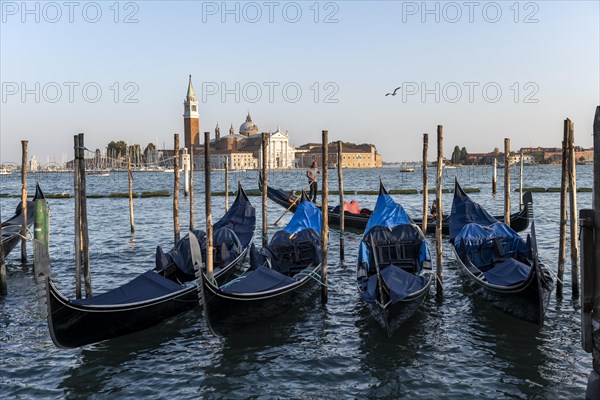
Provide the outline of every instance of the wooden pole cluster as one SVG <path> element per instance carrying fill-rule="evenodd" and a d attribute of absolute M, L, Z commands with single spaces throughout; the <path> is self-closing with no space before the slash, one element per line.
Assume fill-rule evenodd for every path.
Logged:
<path fill-rule="evenodd" d="M 494 196 L 497 192 L 497 160 L 495 157 L 493 160 L 493 165 L 492 184 L 492 193 Z"/>
<path fill-rule="evenodd" d="M 570 240 L 571 262 L 572 297 L 579 297 L 579 258 L 578 219 L 577 201 L 576 166 L 576 161 L 574 145 L 574 123 L 569 119 L 567 119 L 568 123 L 568 172 L 567 170 L 569 189 L 569 205 L 570 213 L 569 217 L 570 221 Z"/>
<path fill-rule="evenodd" d="M 210 132 L 205 132 L 204 134 L 205 176 L 205 202 L 206 224 L 207 245 L 206 250 L 206 260 L 207 276 L 210 282 L 214 282 L 213 275 L 213 226 L 212 219 L 211 196 L 211 182 L 210 147 Z"/>
<path fill-rule="evenodd" d="M 23 223 L 21 231 L 21 262 L 26 264 L 27 260 L 27 242 L 26 238 L 27 234 L 27 227 L 28 223 L 27 218 L 27 171 L 28 149 L 28 140 L 22 140 L 22 155 L 21 176 L 22 184 L 21 203 L 22 207 Z"/>
<path fill-rule="evenodd" d="M 436 267 L 437 279 L 436 294 L 440 296 L 443 292 L 442 281 L 443 283 L 443 271 L 442 264 L 443 260 L 442 255 L 443 251 L 442 236 L 442 216 L 443 212 L 442 205 L 442 183 L 443 161 L 443 125 L 437 125 L 437 160 L 436 183 L 436 201 L 437 205 L 436 222 Z"/>
<path fill-rule="evenodd" d="M 80 133 L 74 136 L 74 150 L 75 156 L 74 160 L 75 206 L 75 249 L 76 271 L 76 298 L 81 298 L 81 278 L 83 269 L 83 274 L 86 296 L 88 298 L 92 296 L 92 292 L 90 266 L 89 241 L 87 216 L 86 173 L 84 134 Z"/>
<path fill-rule="evenodd" d="M 130 223 L 131 233 L 134 233 L 135 230 L 134 225 L 133 198 L 133 190 L 132 186 L 133 180 L 131 164 L 131 156 L 128 156 L 128 175 L 129 197 L 129 209 Z"/>
<path fill-rule="evenodd" d="M 423 206 L 422 208 L 423 212 L 422 227 L 421 227 L 424 234 L 427 232 L 428 218 L 428 155 L 428 135 L 426 132 L 423 136 L 423 151 L 422 168 L 423 190 Z"/>
<path fill-rule="evenodd" d="M 519 209 L 520 211 L 523 207 L 523 168 L 524 164 L 523 155 L 523 151 L 521 148 L 520 153 L 520 168 L 519 179 L 520 177 L 519 186 Z"/>
<path fill-rule="evenodd" d="M 229 207 L 229 165 L 228 156 L 225 162 L 225 212 L 227 212 Z"/>
<path fill-rule="evenodd" d="M 264 131 L 262 134 L 262 174 L 263 180 L 262 203 L 262 243 L 264 247 L 268 243 L 267 210 L 267 201 L 268 179 L 268 171 L 267 166 L 268 162 L 267 141 L 267 135 Z"/>
<path fill-rule="evenodd" d="M 190 181 L 189 179 L 190 187 L 190 207 L 189 212 L 190 210 L 190 216 L 189 229 L 193 231 L 194 227 L 194 168 L 193 146 L 191 146 L 189 155 L 190 157 Z"/>
<path fill-rule="evenodd" d="M 511 209 L 510 188 L 510 182 L 511 178 L 510 173 L 510 139 L 505 137 L 504 142 L 504 167 L 505 171 L 504 180 L 504 223 L 510 227 L 510 213 Z"/>
<path fill-rule="evenodd" d="M 328 280 L 328 262 L 327 258 L 328 248 L 328 173 L 328 160 L 329 156 L 328 147 L 328 131 L 323 129 L 322 134 L 322 203 L 321 207 L 322 213 L 322 230 L 321 234 L 322 260 L 322 277 L 321 296 L 322 304 L 326 304 L 328 300 L 328 290 L 327 286 Z"/>
<path fill-rule="evenodd" d="M 567 210 L 566 205 L 568 178 L 568 162 L 569 158 L 568 153 L 568 147 L 570 124 L 570 119 L 564 119 L 564 127 L 562 147 L 562 161 L 561 182 L 559 226 L 559 246 L 557 280 L 556 293 L 559 298 L 563 298 L 563 286 L 562 282 L 564 274 L 566 247 L 567 223 Z"/>
<path fill-rule="evenodd" d="M 177 244 L 180 239 L 179 209 L 179 199 L 180 183 L 179 160 L 179 134 L 174 134 L 174 182 L 173 205 L 174 234 L 174 243 Z"/>
<path fill-rule="evenodd" d="M 343 143 L 340 139 L 338 142 L 337 163 L 337 167 L 339 187 L 340 220 L 340 262 L 344 263 L 343 262 L 345 257 L 344 250 L 344 237 L 345 221 L 344 198 L 344 187 L 342 167 L 343 161 Z"/>

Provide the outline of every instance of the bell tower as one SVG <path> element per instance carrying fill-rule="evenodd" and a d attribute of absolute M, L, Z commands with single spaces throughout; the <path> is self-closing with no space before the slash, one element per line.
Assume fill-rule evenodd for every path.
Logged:
<path fill-rule="evenodd" d="M 189 149 L 193 146 L 199 145 L 199 122 L 198 103 L 194 91 L 190 74 L 186 99 L 184 102 L 184 129 L 185 147 Z"/>

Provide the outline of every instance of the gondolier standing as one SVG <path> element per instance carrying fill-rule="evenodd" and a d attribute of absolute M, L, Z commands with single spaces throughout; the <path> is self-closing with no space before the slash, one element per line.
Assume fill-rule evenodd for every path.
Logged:
<path fill-rule="evenodd" d="M 306 175 L 309 181 L 309 188 L 310 190 L 309 195 L 309 199 L 314 203 L 316 203 L 317 193 L 317 176 L 320 172 L 318 171 L 317 162 L 313 160 L 310 168 L 306 171 Z"/>

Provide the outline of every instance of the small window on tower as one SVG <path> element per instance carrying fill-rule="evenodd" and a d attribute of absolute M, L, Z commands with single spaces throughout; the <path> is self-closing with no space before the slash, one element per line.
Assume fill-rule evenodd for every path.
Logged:
<path fill-rule="evenodd" d="M 192 105 L 192 111 L 196 112 L 194 111 L 196 111 L 196 106 L 194 105 Z"/>

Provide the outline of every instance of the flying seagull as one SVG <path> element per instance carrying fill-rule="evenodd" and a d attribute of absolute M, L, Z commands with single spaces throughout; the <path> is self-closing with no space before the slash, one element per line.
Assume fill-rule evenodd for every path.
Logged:
<path fill-rule="evenodd" d="M 402 88 L 401 87 L 401 86 L 397 87 L 393 92 L 394 93 L 388 93 L 384 96 L 388 96 L 390 95 L 395 96 L 397 91 Z"/>

